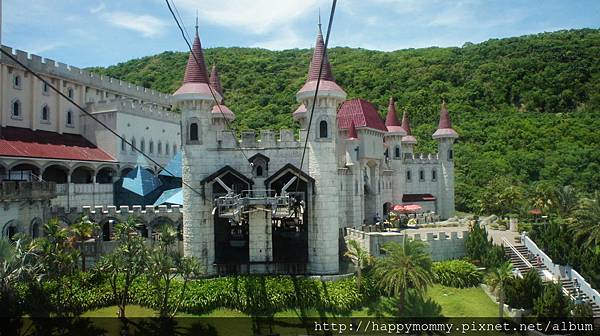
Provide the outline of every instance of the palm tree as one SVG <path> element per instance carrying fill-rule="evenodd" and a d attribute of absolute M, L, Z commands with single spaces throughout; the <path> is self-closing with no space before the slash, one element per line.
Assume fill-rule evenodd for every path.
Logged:
<path fill-rule="evenodd" d="M 570 228 L 576 241 L 582 244 L 583 247 L 590 248 L 600 246 L 600 191 L 595 191 L 593 198 L 586 198 L 582 199 L 579 207 L 575 212 L 574 220 L 570 224 Z"/>
<path fill-rule="evenodd" d="M 564 218 L 572 215 L 577 208 L 579 200 L 576 191 L 574 187 L 568 186 L 564 186 L 556 191 L 556 209 L 559 214 Z"/>
<path fill-rule="evenodd" d="M 387 295 L 398 298 L 398 304 L 399 312 L 402 313 L 410 293 L 423 296 L 428 286 L 432 284 L 433 275 L 431 258 L 425 249 L 425 243 L 421 241 L 408 240 L 403 243 L 405 244 L 393 243 L 384 244 L 383 249 L 385 256 L 377 260 L 374 267 L 374 275 L 377 280 L 377 284 Z"/>
<path fill-rule="evenodd" d="M 489 273 L 486 281 L 490 288 L 493 292 L 497 293 L 498 297 L 499 305 L 499 317 L 502 318 L 504 310 L 505 291 L 505 287 L 509 281 L 514 277 L 512 272 L 513 266 L 511 262 L 505 262 Z"/>
<path fill-rule="evenodd" d="M 85 256 L 83 252 L 84 242 L 93 236 L 95 232 L 99 227 L 96 223 L 92 222 L 87 216 L 82 216 L 79 221 L 71 225 L 71 232 L 74 245 L 78 245 L 81 257 L 82 263 L 82 271 L 86 271 L 85 262 Z"/>
<path fill-rule="evenodd" d="M 352 262 L 355 266 L 357 271 L 357 276 L 356 280 L 357 288 L 360 290 L 362 279 L 362 270 L 367 267 L 373 264 L 374 258 L 364 249 L 360 245 L 356 240 L 349 240 L 347 243 L 347 250 L 344 255 L 350 258 Z"/>

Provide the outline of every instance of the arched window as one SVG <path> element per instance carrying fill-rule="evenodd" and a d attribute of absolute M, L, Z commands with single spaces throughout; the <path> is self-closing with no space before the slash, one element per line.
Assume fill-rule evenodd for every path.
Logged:
<path fill-rule="evenodd" d="M 160 141 L 158 142 L 157 151 L 158 155 L 162 155 L 162 142 Z"/>
<path fill-rule="evenodd" d="M 21 103 L 18 99 L 14 101 L 13 100 L 11 112 L 12 116 L 13 117 L 17 118 L 21 118 Z"/>
<path fill-rule="evenodd" d="M 410 182 L 411 180 L 411 172 L 412 171 L 408 170 L 406 172 L 406 178 L 407 182 Z"/>
<path fill-rule="evenodd" d="M 170 155 L 170 148 L 168 143 L 166 143 L 165 146 L 165 153 L 167 156 Z"/>
<path fill-rule="evenodd" d="M 319 122 L 319 138 L 327 138 L 328 136 L 328 128 L 327 121 L 323 120 Z"/>
<path fill-rule="evenodd" d="M 145 141 L 142 137 L 142 139 L 140 143 L 140 150 L 143 154 L 145 151 Z"/>
<path fill-rule="evenodd" d="M 136 140 L 133 136 L 130 142 L 131 144 L 131 150 L 132 152 L 136 150 L 133 149 L 136 147 Z"/>
<path fill-rule="evenodd" d="M 21 80 L 21 76 L 19 75 L 14 75 L 13 80 L 13 84 L 14 88 L 21 89 L 21 84 L 22 84 Z"/>
<path fill-rule="evenodd" d="M 150 139 L 149 146 L 149 154 L 153 154 L 154 150 L 154 142 L 151 140 Z"/>
<path fill-rule="evenodd" d="M 451 149 L 449 150 L 448 151 L 448 160 L 452 160 L 453 158 L 453 150 Z"/>
<path fill-rule="evenodd" d="M 196 123 L 191 123 L 190 126 L 190 135 L 189 137 L 190 141 L 198 141 L 199 137 L 198 136 L 198 124 Z"/>
<path fill-rule="evenodd" d="M 46 122 L 49 121 L 50 118 L 49 113 L 50 115 L 49 107 L 46 105 L 45 104 L 42 108 L 41 113 L 41 120 Z"/>
<path fill-rule="evenodd" d="M 425 179 L 425 174 L 424 170 L 420 169 L 422 170 L 419 170 L 419 179 L 420 181 L 424 181 Z"/>
<path fill-rule="evenodd" d="M 73 114 L 71 110 L 70 109 L 67 113 L 66 118 L 66 122 L 67 126 L 73 126 Z"/>
<path fill-rule="evenodd" d="M 432 171 L 432 181 L 436 181 L 437 179 L 437 172 L 434 168 Z"/>
<path fill-rule="evenodd" d="M 121 146 L 121 151 L 124 152 L 126 151 L 126 146 L 125 135 L 122 135 Z"/>
<path fill-rule="evenodd" d="M 67 92 L 68 96 L 68 97 L 72 99 L 74 96 L 74 92 L 72 88 L 68 88 Z"/>
<path fill-rule="evenodd" d="M 42 90 L 43 94 L 48 95 L 49 93 L 49 85 L 47 83 L 43 82 L 42 85 Z"/>
<path fill-rule="evenodd" d="M 396 146 L 395 148 L 395 152 L 394 157 L 396 158 L 400 158 L 400 154 L 401 154 L 400 150 L 400 146 Z"/>
<path fill-rule="evenodd" d="M 39 228 L 39 224 L 37 221 L 32 224 L 32 230 L 31 234 L 32 238 L 38 238 L 40 235 Z"/>
<path fill-rule="evenodd" d="M 263 176 L 263 168 L 262 166 L 258 166 L 256 169 L 256 176 L 261 177 Z"/>

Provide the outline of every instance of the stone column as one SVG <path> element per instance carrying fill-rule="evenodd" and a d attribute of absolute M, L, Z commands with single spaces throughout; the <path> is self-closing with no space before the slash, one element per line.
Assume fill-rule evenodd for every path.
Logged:
<path fill-rule="evenodd" d="M 273 257 L 272 244 L 271 210 L 261 207 L 257 207 L 249 213 L 249 253 L 250 273 L 263 273 L 268 272 L 267 262 L 271 262 Z M 260 264 L 251 264 L 253 263 L 262 263 Z"/>

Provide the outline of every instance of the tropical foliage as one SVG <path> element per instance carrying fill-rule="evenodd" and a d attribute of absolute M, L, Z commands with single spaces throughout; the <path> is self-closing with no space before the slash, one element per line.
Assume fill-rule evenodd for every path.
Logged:
<path fill-rule="evenodd" d="M 467 261 L 461 260 L 449 260 L 451 261 L 434 262 L 432 267 L 434 275 L 434 281 L 445 286 L 459 288 L 473 287 L 479 285 L 482 280 L 482 274 L 475 265 Z"/>
<path fill-rule="evenodd" d="M 503 317 L 504 310 L 505 296 L 505 291 L 508 284 L 513 278 L 513 272 L 512 274 L 513 265 L 509 262 L 505 262 L 493 270 L 487 275 L 486 282 L 489 286 L 492 291 L 496 292 L 498 297 L 499 311 L 499 317 Z"/>
<path fill-rule="evenodd" d="M 543 291 L 543 284 L 537 270 L 531 268 L 522 278 L 516 277 L 509 281 L 505 287 L 506 302 L 510 307 L 526 309 L 532 309 L 534 305 L 534 300 L 540 297 Z"/>
<path fill-rule="evenodd" d="M 544 285 L 543 293 L 539 298 L 534 300 L 534 314 L 539 318 L 555 318 L 559 317 L 570 316 L 572 304 L 571 300 L 563 293 L 561 284 L 551 282 Z"/>

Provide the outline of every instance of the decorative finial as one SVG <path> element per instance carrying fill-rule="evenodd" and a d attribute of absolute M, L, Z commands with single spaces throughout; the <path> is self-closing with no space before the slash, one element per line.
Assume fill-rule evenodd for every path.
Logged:
<path fill-rule="evenodd" d="M 319 32 L 322 32 L 321 25 L 321 14 L 320 9 L 319 7 L 318 14 L 318 24 Z"/>
<path fill-rule="evenodd" d="M 196 34 L 198 34 L 199 25 L 198 22 L 198 10 L 196 10 L 196 25 L 195 23 Z"/>

